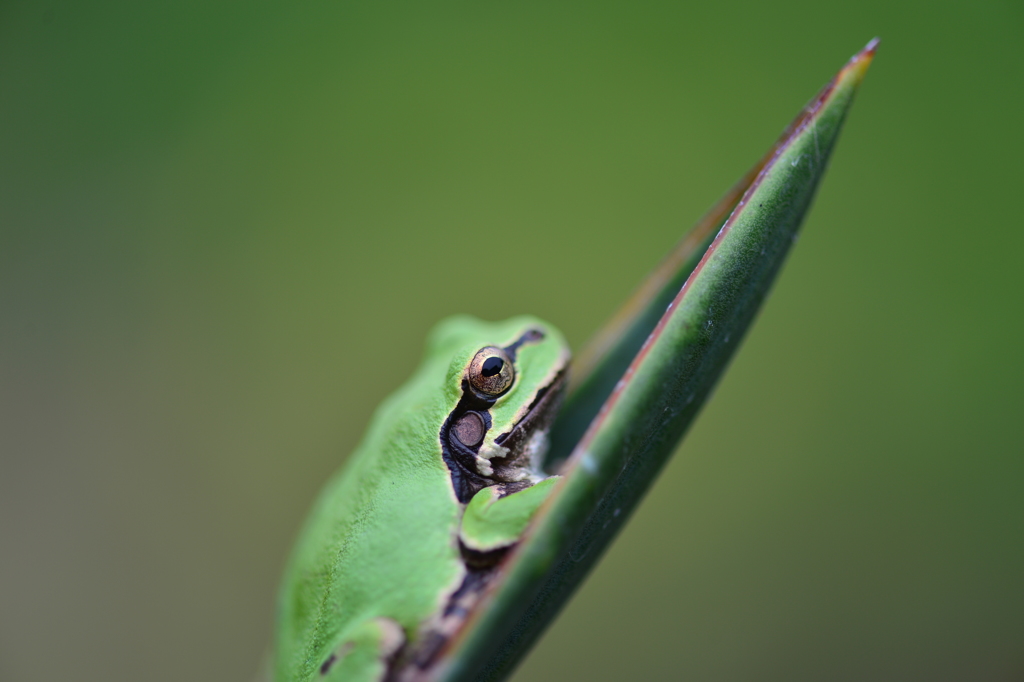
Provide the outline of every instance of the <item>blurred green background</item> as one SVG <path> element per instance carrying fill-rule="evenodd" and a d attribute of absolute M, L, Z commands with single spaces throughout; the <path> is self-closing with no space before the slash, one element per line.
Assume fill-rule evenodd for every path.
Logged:
<path fill-rule="evenodd" d="M 577 349 L 695 220 L 760 156 L 805 102 L 872 36 L 883 38 L 800 240 L 751 334 L 685 443 L 604 560 L 516 674 L 515 679 L 1024 680 L 1024 465 L 1022 461 L 1022 226 L 1017 200 L 1024 147 L 1024 6 L 1019 2 L 872 2 L 856 3 L 534 3 L 6 2 L 0 5 L 0 680 L 249 680 L 269 642 L 276 582 L 296 527 L 320 484 L 354 446 L 375 406 L 417 365 L 423 338 L 435 320 L 460 311 L 496 319 L 528 311 L 560 325 Z"/>

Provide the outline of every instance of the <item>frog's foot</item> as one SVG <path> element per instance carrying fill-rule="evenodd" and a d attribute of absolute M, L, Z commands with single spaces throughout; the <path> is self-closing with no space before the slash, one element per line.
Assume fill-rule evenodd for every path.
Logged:
<path fill-rule="evenodd" d="M 379 617 L 364 622 L 346 633 L 339 644 L 334 647 L 321 664 L 318 673 L 313 679 L 319 682 L 337 682 L 343 680 L 351 682 L 378 682 L 384 679 L 387 674 L 391 664 L 404 644 L 406 639 L 404 631 L 397 621 L 389 618 Z"/>
<path fill-rule="evenodd" d="M 492 486 L 479 491 L 470 501 L 465 510 L 460 530 L 460 540 L 466 549 L 475 554 L 489 553 L 508 548 L 518 541 L 536 511 L 545 500 L 560 477 L 552 476 L 533 485 L 504 496 L 498 486 Z"/>
<path fill-rule="evenodd" d="M 544 501 L 559 478 L 554 476 L 522 489 L 515 484 L 499 484 L 482 489 L 473 496 L 465 510 L 459 534 L 467 570 L 461 585 L 450 597 L 443 611 L 423 626 L 412 646 L 405 651 L 398 663 L 395 681 L 402 682 L 420 679 L 419 675 L 429 669 L 445 646 L 458 631 L 477 604 L 482 593 L 497 574 L 495 568 L 507 550 L 519 540 L 535 512 Z"/>

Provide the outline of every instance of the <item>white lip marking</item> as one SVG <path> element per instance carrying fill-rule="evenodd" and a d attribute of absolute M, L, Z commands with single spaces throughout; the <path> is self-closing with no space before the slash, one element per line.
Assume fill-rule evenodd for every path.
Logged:
<path fill-rule="evenodd" d="M 483 476 L 488 477 L 493 476 L 493 468 L 489 460 L 480 457 L 476 457 L 476 464 L 477 472 Z"/>

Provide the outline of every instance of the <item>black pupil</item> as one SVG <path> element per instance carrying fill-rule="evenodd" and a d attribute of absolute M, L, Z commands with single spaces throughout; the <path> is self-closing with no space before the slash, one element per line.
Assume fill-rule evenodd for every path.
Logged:
<path fill-rule="evenodd" d="M 483 377 L 491 377 L 500 373 L 503 367 L 504 363 L 501 358 L 492 356 L 483 362 L 481 373 Z"/>

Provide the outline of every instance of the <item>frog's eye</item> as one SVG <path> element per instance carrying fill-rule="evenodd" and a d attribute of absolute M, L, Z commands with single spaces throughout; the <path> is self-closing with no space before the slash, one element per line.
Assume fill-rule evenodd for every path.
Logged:
<path fill-rule="evenodd" d="M 478 392 L 491 397 L 497 397 L 504 393 L 512 386 L 515 376 L 513 363 L 506 352 L 500 348 L 489 346 L 478 351 L 471 361 L 469 368 L 469 380 L 473 388 Z"/>

